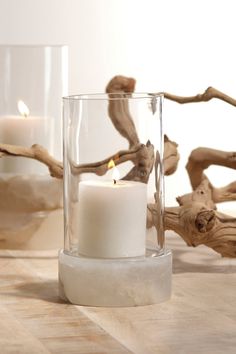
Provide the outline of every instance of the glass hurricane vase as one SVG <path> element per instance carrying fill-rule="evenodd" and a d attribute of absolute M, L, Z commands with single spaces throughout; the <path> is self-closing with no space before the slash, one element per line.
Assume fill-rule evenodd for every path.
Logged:
<path fill-rule="evenodd" d="M 0 143 L 21 146 L 29 148 L 34 144 L 38 144 L 44 147 L 56 159 L 62 160 L 62 129 L 61 98 L 67 91 L 67 46 L 31 45 L 6 45 L 0 47 Z M 55 223 L 55 218 L 62 219 L 62 182 L 51 177 L 46 166 L 36 160 L 28 158 L 7 156 L 0 159 L 0 248 L 48 248 L 56 246 L 60 247 L 58 240 L 60 231 L 53 226 L 59 225 L 63 228 L 62 222 Z M 55 240 L 51 241 L 53 234 Z M 51 223 L 47 222 L 52 217 Z"/>
<path fill-rule="evenodd" d="M 59 256 L 60 296 L 72 303 L 95 306 L 131 306 L 155 303 L 169 298 L 171 289 L 171 253 L 165 247 L 163 219 L 164 204 L 162 111 L 163 95 L 150 94 L 115 94 L 80 95 L 63 98 L 64 108 L 64 195 L 65 245 Z"/>

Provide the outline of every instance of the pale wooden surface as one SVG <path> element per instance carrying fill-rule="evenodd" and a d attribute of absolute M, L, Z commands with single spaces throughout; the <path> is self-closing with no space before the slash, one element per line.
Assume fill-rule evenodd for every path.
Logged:
<path fill-rule="evenodd" d="M 92 308 L 76 306 L 59 302 L 57 290 L 57 255 L 55 251 L 0 251 L 0 353 L 22 353 L 26 354 L 43 353 L 100 353 L 134 353 L 147 354 L 151 353 L 192 354 L 198 353 L 211 354 L 236 353 L 236 260 L 220 258 L 217 254 L 203 246 L 195 249 L 186 247 L 180 237 L 168 235 L 168 245 L 173 249 L 174 259 L 173 290 L 172 299 L 166 303 L 144 307 L 128 308 Z"/>

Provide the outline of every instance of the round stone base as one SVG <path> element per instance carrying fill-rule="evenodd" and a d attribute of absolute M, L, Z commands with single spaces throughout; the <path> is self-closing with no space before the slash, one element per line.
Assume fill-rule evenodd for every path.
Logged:
<path fill-rule="evenodd" d="M 167 249 L 164 254 L 159 256 L 148 250 L 145 257 L 110 259 L 97 259 L 70 255 L 61 250 L 59 254 L 59 294 L 61 298 L 74 304 L 89 306 L 120 307 L 146 305 L 162 302 L 168 300 L 171 295 L 172 261 L 172 253 Z"/>

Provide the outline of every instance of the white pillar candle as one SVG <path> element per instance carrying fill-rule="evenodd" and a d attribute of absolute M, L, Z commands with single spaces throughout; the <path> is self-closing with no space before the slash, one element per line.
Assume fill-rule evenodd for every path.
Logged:
<path fill-rule="evenodd" d="M 0 139 L 1 143 L 3 143 L 28 147 L 35 143 L 42 145 L 47 148 L 49 144 L 49 133 L 48 135 L 49 126 L 48 128 L 49 121 L 47 117 L 30 115 L 27 106 L 23 106 L 23 101 L 21 106 L 19 103 L 19 108 L 22 107 L 26 110 L 22 111 L 21 115 L 8 115 L 0 117 Z M 16 158 L 6 157 L 0 161 L 1 172 L 16 173 L 40 173 L 46 171 L 45 167 L 41 164 L 31 159 L 23 158 Z"/>
<path fill-rule="evenodd" d="M 147 189 L 146 184 L 130 181 L 119 181 L 115 184 L 111 181 L 82 181 L 79 185 L 78 236 L 78 241 L 79 253 L 85 256 L 99 258 L 107 258 L 130 257 L 143 256 L 145 252 L 146 224 L 147 194 Z"/>

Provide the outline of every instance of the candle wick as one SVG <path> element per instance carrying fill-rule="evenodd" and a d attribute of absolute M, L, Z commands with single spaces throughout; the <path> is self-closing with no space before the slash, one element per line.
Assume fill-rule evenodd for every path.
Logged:
<path fill-rule="evenodd" d="M 117 182 L 114 178 L 113 181 L 115 185 Z"/>

